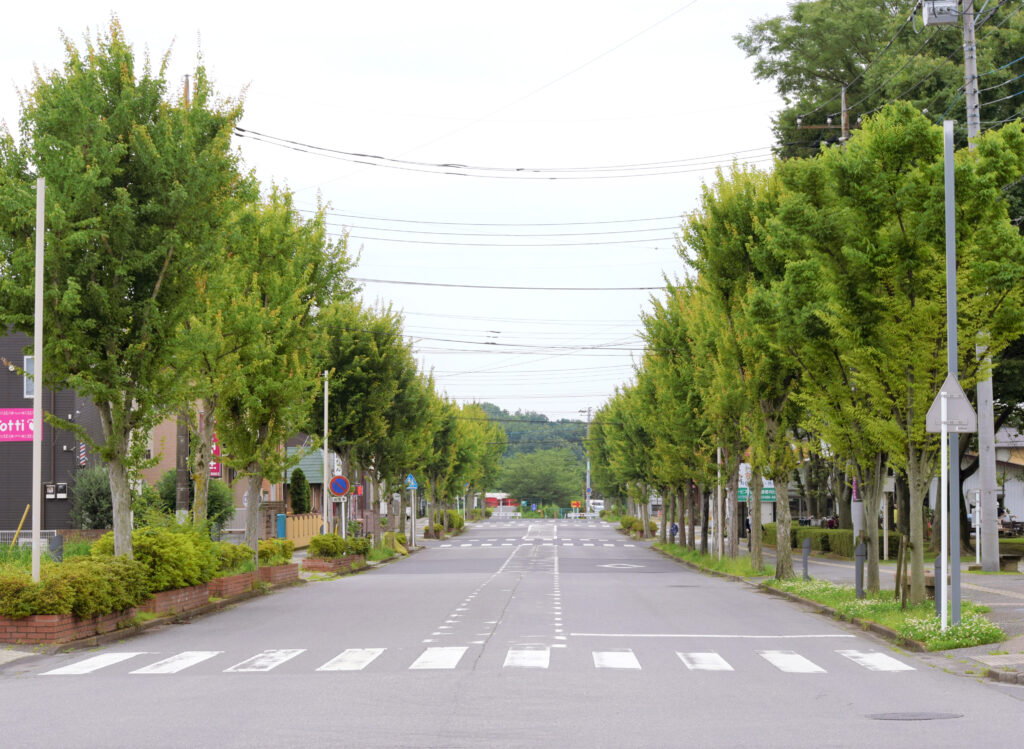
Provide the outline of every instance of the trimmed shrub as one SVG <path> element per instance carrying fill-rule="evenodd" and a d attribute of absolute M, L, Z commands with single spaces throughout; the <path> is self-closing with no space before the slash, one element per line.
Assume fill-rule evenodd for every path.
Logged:
<path fill-rule="evenodd" d="M 71 520 L 76 528 L 89 529 L 103 529 L 112 527 L 112 502 L 108 472 L 103 465 L 75 471 L 71 484 Z"/>
<path fill-rule="evenodd" d="M 619 519 L 620 527 L 624 530 L 629 531 L 633 530 L 633 522 L 639 519 L 632 516 L 626 515 L 622 515 Z"/>
<path fill-rule="evenodd" d="M 212 543 L 212 552 L 217 561 L 217 574 L 230 573 L 241 568 L 253 560 L 252 550 L 247 546 L 223 541 Z"/>
<path fill-rule="evenodd" d="M 853 558 L 855 547 L 853 533 L 852 529 L 828 529 L 830 551 L 835 554 L 846 557 Z"/>
<path fill-rule="evenodd" d="M 367 556 L 371 548 L 371 539 L 363 537 L 359 538 L 343 538 L 336 534 L 325 534 L 313 537 L 310 541 L 308 552 L 309 556 L 317 558 L 334 559 L 350 555 L 360 555 Z"/>
<path fill-rule="evenodd" d="M 132 535 L 133 556 L 147 568 L 153 593 L 155 592 L 205 583 L 211 579 L 219 568 L 219 560 L 209 539 L 199 534 L 189 525 L 170 524 L 165 526 L 148 526 L 135 530 Z M 113 532 L 104 535 L 91 546 L 92 557 L 113 557 L 114 545 Z"/>
<path fill-rule="evenodd" d="M 258 558 L 260 566 L 275 566 L 290 563 L 294 549 L 294 541 L 286 539 L 266 539 L 259 542 Z"/>
<path fill-rule="evenodd" d="M 142 563 L 125 557 L 109 558 L 77 557 L 61 564 L 47 564 L 41 570 L 40 583 L 33 583 L 28 573 L 11 573 L 0 575 L 0 615 L 12 618 L 22 618 L 33 614 L 56 615 L 74 614 L 80 618 L 90 618 L 124 610 L 140 604 L 152 595 L 146 567 Z"/>
<path fill-rule="evenodd" d="M 296 514 L 304 514 L 310 512 L 310 485 L 301 468 L 295 468 L 292 473 L 289 485 L 289 493 L 292 512 Z"/>

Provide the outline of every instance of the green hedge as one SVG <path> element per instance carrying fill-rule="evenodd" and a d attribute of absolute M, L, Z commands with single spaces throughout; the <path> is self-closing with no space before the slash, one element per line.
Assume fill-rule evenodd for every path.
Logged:
<path fill-rule="evenodd" d="M 343 538 L 336 534 L 326 534 L 314 537 L 310 540 L 308 555 L 315 558 L 334 559 L 349 555 L 369 555 L 372 541 L 368 538 Z"/>
<path fill-rule="evenodd" d="M 294 542 L 287 539 L 268 539 L 259 541 L 258 548 L 258 556 L 259 564 L 263 566 L 272 566 L 286 564 L 291 561 L 294 550 Z"/>
<path fill-rule="evenodd" d="M 12 618 L 21 618 L 35 614 L 74 614 L 83 619 L 124 610 L 140 604 L 151 597 L 152 590 L 147 569 L 143 563 L 123 557 L 113 558 L 76 557 L 63 563 L 44 565 L 40 572 L 40 582 L 34 584 L 29 573 L 20 571 L 7 571 L 0 574 L 0 615 Z"/>
<path fill-rule="evenodd" d="M 212 551 L 218 563 L 217 575 L 231 574 L 236 571 L 242 571 L 245 566 L 253 561 L 252 550 L 247 546 L 224 541 L 212 543 Z"/>
<path fill-rule="evenodd" d="M 811 538 L 811 549 L 853 559 L 855 551 L 855 545 L 852 529 L 831 529 L 797 525 L 790 528 L 790 547 L 796 549 L 802 548 L 804 538 Z M 765 545 L 776 546 L 776 523 L 768 523 L 763 526 L 762 541 Z M 889 533 L 889 557 L 894 559 L 898 551 L 900 535 L 893 531 Z M 878 542 L 882 543 L 882 534 L 880 530 Z"/>
<path fill-rule="evenodd" d="M 178 588 L 205 583 L 214 577 L 220 567 L 220 559 L 214 549 L 211 541 L 194 530 L 191 526 L 174 524 L 163 526 L 145 526 L 134 531 L 132 535 L 133 557 L 147 567 L 153 592 Z M 98 558 L 113 558 L 114 550 L 113 532 L 109 532 L 94 543 L 91 549 L 92 556 Z"/>

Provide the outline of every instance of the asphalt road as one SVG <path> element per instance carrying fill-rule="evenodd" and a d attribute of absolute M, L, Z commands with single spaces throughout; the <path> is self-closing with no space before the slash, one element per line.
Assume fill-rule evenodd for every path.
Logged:
<path fill-rule="evenodd" d="M 885 643 L 742 585 L 691 572 L 597 521 L 491 520 L 405 559 L 359 575 L 287 589 L 185 624 L 169 625 L 97 650 L 22 658 L 0 668 L 0 743 L 5 747 L 39 746 L 404 747 L 914 746 L 1017 746 L 1024 727 L 1024 687 L 999 687 L 948 673 Z"/>

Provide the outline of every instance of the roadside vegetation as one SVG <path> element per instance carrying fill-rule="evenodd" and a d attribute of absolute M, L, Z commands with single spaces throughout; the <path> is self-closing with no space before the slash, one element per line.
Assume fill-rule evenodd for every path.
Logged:
<path fill-rule="evenodd" d="M 768 580 L 764 584 L 828 606 L 841 618 L 875 622 L 895 631 L 905 638 L 922 643 L 929 650 L 941 650 L 967 647 L 1000 642 L 1005 638 L 1004 631 L 983 616 L 990 609 L 967 601 L 963 602 L 961 622 L 942 631 L 932 600 L 909 605 L 904 609 L 891 592 L 881 591 L 867 594 L 865 598 L 858 600 L 853 587 L 833 584 L 826 580 Z"/>
<path fill-rule="evenodd" d="M 652 547 L 665 553 L 694 565 L 702 569 L 743 577 L 765 577 L 774 575 L 774 567 L 766 566 L 756 569 L 752 566 L 750 557 L 744 556 L 733 558 L 726 556 L 719 558 L 712 555 L 704 555 L 678 544 L 655 542 Z"/>

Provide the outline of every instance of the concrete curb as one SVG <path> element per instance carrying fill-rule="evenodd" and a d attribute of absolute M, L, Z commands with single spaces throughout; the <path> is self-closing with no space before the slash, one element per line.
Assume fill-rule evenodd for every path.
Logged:
<path fill-rule="evenodd" d="M 744 577 L 707 569 L 688 561 L 674 556 L 660 549 L 654 548 L 661 554 L 696 571 L 713 576 L 747 584 L 769 594 L 784 598 L 803 605 L 818 613 L 850 623 L 872 632 L 912 652 L 929 652 L 924 644 L 904 637 L 894 630 L 874 622 L 842 616 L 829 606 L 783 591 L 771 587 L 761 582 Z"/>
<path fill-rule="evenodd" d="M 1024 685 L 1024 673 L 1013 671 L 996 671 L 990 668 L 986 675 L 988 679 L 999 683 Z"/>

